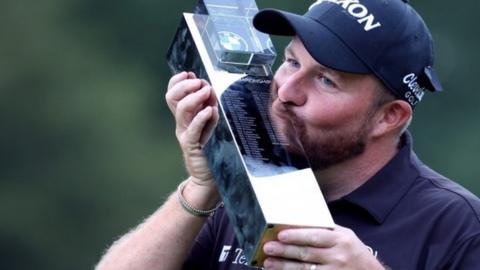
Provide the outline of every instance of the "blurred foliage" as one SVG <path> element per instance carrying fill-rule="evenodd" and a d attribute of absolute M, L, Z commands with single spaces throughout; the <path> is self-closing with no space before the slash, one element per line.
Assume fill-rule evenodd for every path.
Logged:
<path fill-rule="evenodd" d="M 7 0 L 0 3 L 0 215 L 0 269 L 89 269 L 98 261 L 104 249 L 117 237 L 140 222 L 157 208 L 185 175 L 180 154 L 174 136 L 174 122 L 164 103 L 164 92 L 170 76 L 164 57 L 182 12 L 191 10 L 196 1 L 165 1 L 139 0 L 135 1 L 53 0 L 39 1 Z M 474 26 L 476 10 L 480 9 L 480 2 L 472 0 L 453 6 L 451 0 L 421 1 L 411 1 L 429 25 L 436 41 L 437 65 L 445 89 L 444 93 L 427 95 L 424 102 L 417 108 L 412 130 L 416 139 L 415 146 L 421 158 L 441 173 L 456 180 L 476 194 L 480 195 L 480 169 L 476 156 L 480 151 L 480 126 L 477 119 L 480 95 L 476 83 L 480 37 L 479 28 Z M 275 7 L 301 13 L 311 1 L 257 0 L 259 7 Z M 281 50 L 285 41 L 280 40 L 277 49 Z"/>

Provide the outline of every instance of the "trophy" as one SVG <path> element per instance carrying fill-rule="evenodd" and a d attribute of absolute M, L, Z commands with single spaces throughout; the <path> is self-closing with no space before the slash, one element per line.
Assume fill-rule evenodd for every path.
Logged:
<path fill-rule="evenodd" d="M 217 97 L 220 117 L 219 122 L 210 139 L 203 148 L 224 204 L 225 209 L 238 241 L 250 266 L 261 266 L 265 258 L 262 248 L 265 242 L 276 239 L 277 233 L 285 228 L 304 227 L 333 228 L 334 223 L 312 170 L 298 141 L 286 137 L 282 131 L 294 129 L 288 121 L 283 121 L 280 128 L 271 109 L 271 100 L 272 66 L 275 60 L 276 52 L 268 35 L 257 31 L 252 24 L 252 18 L 259 11 L 254 0 L 200 0 L 193 13 L 184 13 L 179 27 L 167 54 L 168 65 L 174 74 L 183 71 L 194 71 L 197 76 L 210 82 Z"/>

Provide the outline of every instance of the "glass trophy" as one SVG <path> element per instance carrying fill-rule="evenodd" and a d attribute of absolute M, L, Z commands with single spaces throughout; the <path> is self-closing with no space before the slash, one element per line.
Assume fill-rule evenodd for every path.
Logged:
<path fill-rule="evenodd" d="M 279 119 L 271 109 L 272 65 L 275 60 L 276 52 L 268 35 L 259 32 L 252 26 L 252 18 L 259 11 L 254 0 L 200 0 L 193 13 L 184 13 L 179 27 L 167 54 L 167 61 L 172 72 L 193 71 L 200 78 L 206 79 L 213 87 L 218 100 L 220 117 L 219 122 L 210 139 L 203 148 L 206 155 L 224 204 L 225 210 L 233 227 L 239 244 L 250 266 L 261 267 L 265 258 L 262 248 L 265 242 L 276 238 L 277 233 L 284 228 L 301 227 L 312 227 L 333 228 L 334 223 L 314 175 L 304 154 L 303 149 L 297 140 L 284 135 L 286 130 L 294 130 L 289 121 Z"/>

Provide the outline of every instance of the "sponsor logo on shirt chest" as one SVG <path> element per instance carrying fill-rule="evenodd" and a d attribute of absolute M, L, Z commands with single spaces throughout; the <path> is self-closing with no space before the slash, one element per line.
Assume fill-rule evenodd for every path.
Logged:
<path fill-rule="evenodd" d="M 236 265 L 234 264 L 248 265 L 247 260 L 244 254 L 243 249 L 240 248 L 236 248 L 233 252 L 233 259 L 230 264 Z M 232 246 L 228 245 L 224 245 L 221 252 L 219 256 L 219 262 L 226 262 L 232 250 Z"/>

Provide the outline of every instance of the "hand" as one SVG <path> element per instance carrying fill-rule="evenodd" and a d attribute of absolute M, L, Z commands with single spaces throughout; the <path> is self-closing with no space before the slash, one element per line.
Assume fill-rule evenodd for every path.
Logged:
<path fill-rule="evenodd" d="M 213 178 L 207 164 L 207 160 L 202 150 L 202 146 L 206 143 L 218 121 L 219 117 L 216 98 L 212 88 L 205 80 L 197 79 L 194 73 L 190 72 L 183 72 L 173 76 L 170 80 L 168 86 L 168 90 L 165 97 L 169 108 L 174 116 L 176 121 L 176 136 L 182 150 L 185 161 L 186 168 L 191 177 L 194 182 L 200 185 L 213 185 Z"/>
<path fill-rule="evenodd" d="M 351 230 L 337 225 L 333 230 L 313 228 L 299 229 L 288 229 L 281 231 L 278 235 L 278 241 L 267 242 L 264 246 L 264 251 L 268 257 L 263 264 L 266 269 L 305 269 L 309 270 L 314 269 L 318 270 L 331 269 L 385 269 L 382 265 L 372 254 L 369 250 Z"/>

